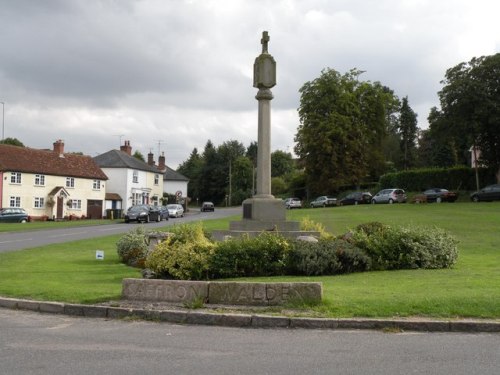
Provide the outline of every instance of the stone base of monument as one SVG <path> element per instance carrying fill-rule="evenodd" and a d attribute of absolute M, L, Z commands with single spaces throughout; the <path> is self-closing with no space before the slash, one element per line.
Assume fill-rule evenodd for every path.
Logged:
<path fill-rule="evenodd" d="M 310 282 L 274 283 L 231 282 L 203 281 L 196 281 L 133 279 L 123 279 L 122 286 L 122 298 L 128 300 L 163 302 L 188 304 L 199 299 L 207 304 L 226 305 L 271 306 L 285 304 L 289 302 L 305 303 L 319 303 L 322 299 L 322 284 Z"/>
<path fill-rule="evenodd" d="M 308 236 L 319 237 L 319 232 L 303 231 L 300 230 L 300 222 L 292 221 L 286 221 L 286 210 L 282 200 L 268 197 L 263 198 L 255 197 L 245 200 L 242 205 L 243 209 L 243 217 L 241 221 L 234 221 L 229 223 L 229 230 L 220 230 L 212 232 L 213 239 L 221 241 L 228 237 L 240 237 L 244 235 L 254 237 L 264 232 L 275 232 L 287 238 L 296 238 L 300 236 Z"/>

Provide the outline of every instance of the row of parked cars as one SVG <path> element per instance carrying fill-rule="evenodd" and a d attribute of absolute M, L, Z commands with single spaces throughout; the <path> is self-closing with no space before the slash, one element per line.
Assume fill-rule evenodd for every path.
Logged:
<path fill-rule="evenodd" d="M 130 207 L 127 211 L 124 217 L 124 221 L 128 223 L 132 221 L 148 223 L 154 221 L 159 222 L 163 220 L 167 220 L 171 217 L 172 218 L 184 217 L 184 210 L 181 204 L 169 204 L 165 206 L 139 205 L 135 205 Z"/>
<path fill-rule="evenodd" d="M 406 192 L 403 189 L 395 188 L 384 189 L 373 195 L 369 192 L 354 192 L 339 200 L 333 197 L 321 196 L 310 202 L 310 208 L 333 206 L 356 205 L 360 204 L 399 203 L 406 203 L 408 199 Z M 458 193 L 442 188 L 433 188 L 425 190 L 423 193 L 413 196 L 412 202 L 416 203 L 447 202 L 455 202 L 458 198 Z M 471 194 L 470 199 L 474 202 L 500 200 L 500 184 L 490 185 Z M 298 198 L 288 198 L 284 201 L 286 209 L 302 208 L 302 201 Z"/>

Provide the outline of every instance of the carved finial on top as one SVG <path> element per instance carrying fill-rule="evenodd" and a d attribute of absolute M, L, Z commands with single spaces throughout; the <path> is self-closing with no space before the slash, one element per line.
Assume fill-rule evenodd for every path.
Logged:
<path fill-rule="evenodd" d="M 263 31 L 261 42 L 262 46 L 262 53 L 268 53 L 268 43 L 270 39 L 270 38 L 267 31 Z"/>

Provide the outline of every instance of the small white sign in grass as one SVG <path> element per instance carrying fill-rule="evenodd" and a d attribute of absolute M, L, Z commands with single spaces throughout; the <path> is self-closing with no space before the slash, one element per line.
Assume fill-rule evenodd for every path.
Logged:
<path fill-rule="evenodd" d="M 104 258 L 104 251 L 100 250 L 96 250 L 96 259 L 99 260 L 103 260 Z"/>

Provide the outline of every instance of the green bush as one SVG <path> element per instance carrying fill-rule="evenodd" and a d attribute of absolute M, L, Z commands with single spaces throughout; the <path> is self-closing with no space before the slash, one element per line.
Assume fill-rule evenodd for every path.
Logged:
<path fill-rule="evenodd" d="M 130 266 L 144 268 L 144 264 L 148 251 L 148 241 L 146 233 L 142 226 L 130 231 L 120 238 L 117 243 L 117 251 L 120 261 Z"/>
<path fill-rule="evenodd" d="M 242 277 L 283 275 L 285 272 L 286 259 L 290 246 L 289 242 L 281 236 L 274 233 L 265 233 L 253 238 L 246 237 L 233 239 L 218 243 L 211 260 L 210 273 L 213 278 Z"/>
<path fill-rule="evenodd" d="M 328 239 L 315 242 L 295 241 L 289 254 L 287 270 L 289 274 L 310 276 L 329 275 L 344 273 L 357 272 L 369 270 L 371 261 L 369 257 L 352 244 L 342 239 Z"/>
<path fill-rule="evenodd" d="M 443 230 L 436 228 L 423 228 L 393 227 L 382 225 L 372 225 L 370 230 L 366 230 L 367 227 L 359 228 L 349 237 L 349 241 L 364 251 L 372 260 L 373 269 L 380 270 L 426 268 L 444 268 L 451 267 L 456 261 L 458 256 L 457 241 Z"/>
<path fill-rule="evenodd" d="M 148 255 L 145 264 L 145 266 L 153 271 L 157 277 L 187 280 L 197 280 L 206 279 L 210 261 L 215 245 L 207 238 L 200 223 L 195 225 L 183 225 L 173 227 L 171 231 L 173 234 L 164 241 L 155 247 Z"/>
<path fill-rule="evenodd" d="M 323 224 L 316 222 L 312 220 L 307 216 L 303 218 L 302 219 L 300 223 L 300 229 L 303 231 L 310 231 L 317 232 L 320 234 L 320 238 L 323 239 L 329 239 L 334 238 L 332 234 L 326 231 L 326 229 Z"/>

